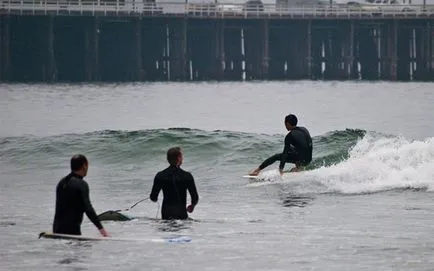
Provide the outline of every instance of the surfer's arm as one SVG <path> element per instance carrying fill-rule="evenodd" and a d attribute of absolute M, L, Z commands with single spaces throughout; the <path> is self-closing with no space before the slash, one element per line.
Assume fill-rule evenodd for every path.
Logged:
<path fill-rule="evenodd" d="M 279 168 L 280 173 L 282 174 L 283 172 L 284 167 L 286 162 L 288 158 L 288 153 L 289 153 L 291 149 L 292 135 L 289 133 L 285 138 L 285 143 L 283 151 L 281 157 Z"/>
<path fill-rule="evenodd" d="M 58 223 L 60 218 L 61 206 L 59 198 L 60 198 L 59 194 L 60 194 L 61 187 L 60 183 L 59 183 L 56 188 L 56 199 L 55 212 L 53 224 L 53 233 L 56 232 L 57 226 Z"/>
<path fill-rule="evenodd" d="M 189 192 L 191 199 L 191 205 L 196 206 L 199 200 L 199 198 L 198 193 L 196 188 L 194 179 L 192 175 L 190 174 L 189 174 L 190 176 L 188 186 L 187 188 Z"/>
<path fill-rule="evenodd" d="M 84 206 L 84 210 L 86 214 L 89 219 L 99 230 L 103 229 L 103 227 L 91 203 L 89 195 L 89 188 L 87 183 L 83 181 L 81 189 L 82 198 Z"/>
<path fill-rule="evenodd" d="M 160 178 L 159 179 L 159 174 L 157 174 L 154 179 L 154 180 L 150 196 L 150 200 L 154 202 L 156 202 L 158 200 L 158 196 L 160 191 L 162 188 Z"/>

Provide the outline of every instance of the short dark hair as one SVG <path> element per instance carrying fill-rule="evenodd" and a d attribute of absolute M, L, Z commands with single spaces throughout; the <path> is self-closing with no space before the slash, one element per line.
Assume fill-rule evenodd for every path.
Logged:
<path fill-rule="evenodd" d="M 88 164 L 88 160 L 87 159 L 84 155 L 80 154 L 79 154 L 72 156 L 70 163 L 71 171 L 76 171 L 82 169 L 84 165 Z"/>
<path fill-rule="evenodd" d="M 298 122 L 298 120 L 296 116 L 292 114 L 290 114 L 285 117 L 285 122 L 286 122 L 292 125 L 292 126 L 296 126 Z"/>
<path fill-rule="evenodd" d="M 181 154 L 181 148 L 179 147 L 171 147 L 167 152 L 167 161 L 168 161 L 170 165 L 176 165 L 177 160 L 178 158 Z"/>

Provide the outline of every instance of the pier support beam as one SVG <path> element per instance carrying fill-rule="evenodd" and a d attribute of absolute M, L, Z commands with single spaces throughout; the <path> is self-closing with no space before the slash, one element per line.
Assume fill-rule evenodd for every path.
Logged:
<path fill-rule="evenodd" d="M 398 21 L 394 19 L 391 25 L 389 25 L 389 30 L 390 30 L 388 35 L 389 39 L 388 43 L 389 45 L 388 47 L 389 51 L 388 56 L 390 60 L 390 80 L 395 81 L 398 79 Z"/>
<path fill-rule="evenodd" d="M 376 67 L 377 79 L 381 79 L 382 77 L 382 65 L 383 67 L 382 61 L 383 53 L 381 49 L 382 41 L 382 34 L 383 36 L 382 30 L 380 25 L 379 25 L 374 28 L 374 41 L 376 49 L 376 56 L 375 54 L 376 62 Z"/>
<path fill-rule="evenodd" d="M 242 67 L 241 63 L 243 58 L 242 52 L 241 37 L 241 29 L 236 25 L 233 27 L 227 27 L 225 30 L 224 40 L 225 60 L 225 69 L 224 76 L 226 80 L 242 80 Z"/>
<path fill-rule="evenodd" d="M 358 38 L 359 56 L 359 60 L 361 67 L 361 73 L 362 79 L 373 80 L 378 80 L 378 54 L 376 41 L 375 30 L 375 26 L 368 26 L 370 27 L 360 28 Z"/>
<path fill-rule="evenodd" d="M 268 78 L 272 80 L 292 80 L 307 79 L 311 74 L 311 48 L 311 41 L 307 38 L 313 36 L 309 34 L 310 24 L 303 21 L 285 21 L 281 22 L 273 20 L 268 21 L 269 27 L 269 67 Z"/>
<path fill-rule="evenodd" d="M 248 21 L 244 23 L 243 31 L 244 45 L 245 66 L 246 78 L 248 80 L 259 80 L 266 79 L 264 75 L 268 74 L 268 39 L 269 41 L 268 32 L 268 20 L 256 20 L 254 21 Z"/>
<path fill-rule="evenodd" d="M 92 28 L 90 25 L 84 29 L 84 33 L 85 37 L 84 36 L 85 48 L 85 57 L 84 55 L 85 61 L 85 80 L 89 81 L 93 81 L 92 74 L 92 62 L 91 60 L 92 56 L 92 52 L 91 48 L 93 48 L 92 45 Z"/>
<path fill-rule="evenodd" d="M 390 64 L 388 50 L 388 37 L 389 33 L 387 24 L 383 24 L 380 28 L 380 34 L 381 32 L 380 41 L 380 47 L 379 45 L 380 51 L 380 60 L 379 58 L 380 66 L 380 80 L 388 80 L 390 76 Z"/>
<path fill-rule="evenodd" d="M 348 34 L 344 33 L 343 28 L 337 25 L 335 25 L 327 30 L 326 40 L 324 40 L 325 48 L 325 64 L 324 79 L 329 80 L 336 80 L 343 79 L 348 77 L 345 67 L 346 61 L 345 61 L 348 50 L 345 50 L 346 44 L 348 41 Z"/>
<path fill-rule="evenodd" d="M 57 79 L 57 71 L 55 55 L 54 48 L 54 16 L 49 16 L 48 19 L 48 32 L 47 39 L 48 37 L 47 44 L 47 48 L 48 52 L 47 59 L 47 72 L 46 70 L 47 78 L 45 78 L 49 81 L 56 81 Z"/>
<path fill-rule="evenodd" d="M 134 59 L 135 63 L 135 69 L 136 73 L 135 76 L 135 80 L 140 81 L 144 80 L 143 79 L 144 72 L 142 66 L 142 42 L 141 31 L 142 33 L 141 24 L 141 18 L 137 18 L 134 23 L 135 23 L 135 31 L 134 35 L 135 41 L 135 55 Z"/>
<path fill-rule="evenodd" d="M 182 22 L 182 28 L 181 33 L 182 37 L 181 42 L 181 54 L 180 58 L 181 64 L 180 62 L 181 79 L 182 81 L 187 80 L 187 74 L 189 74 L 189 70 L 187 64 L 188 59 L 187 58 L 187 26 L 188 28 L 187 18 L 183 18 L 185 19 Z"/>
<path fill-rule="evenodd" d="M 338 43 L 336 32 L 335 34 L 336 29 L 330 29 L 326 30 L 327 33 L 324 41 L 325 61 L 325 68 L 323 76 L 324 79 L 327 80 L 333 79 L 336 75 L 337 71 L 336 63 L 337 64 L 336 56 L 338 49 L 336 45 L 337 41 Z"/>
<path fill-rule="evenodd" d="M 263 31 L 261 53 L 261 59 L 262 61 L 260 78 L 263 80 L 267 80 L 268 79 L 269 59 L 269 23 L 267 18 L 263 22 Z"/>
<path fill-rule="evenodd" d="M 214 20 L 190 19 L 188 23 L 187 42 L 186 70 L 187 80 L 193 80 L 197 81 L 206 80 L 220 80 L 222 75 L 222 64 L 220 56 L 220 21 Z"/>
<path fill-rule="evenodd" d="M 10 17 L 6 15 L 3 19 L 3 37 L 2 35 L 3 42 L 2 40 L 3 46 L 3 56 L 2 61 L 3 65 L 2 72 L 2 80 L 4 81 L 8 81 L 12 78 L 10 78 L 11 74 L 10 50 Z"/>
<path fill-rule="evenodd" d="M 287 62 L 290 57 L 290 53 L 292 48 L 290 46 L 290 40 L 294 38 L 292 29 L 293 27 L 290 23 L 286 22 L 281 23 L 271 20 L 269 24 L 269 79 L 274 80 L 283 80 L 288 78 L 288 71 Z"/>
<path fill-rule="evenodd" d="M 401 65 L 401 61 L 397 56 L 403 56 L 398 53 L 398 46 L 400 42 L 398 34 L 398 20 L 394 20 L 386 23 L 381 29 L 381 43 L 382 41 L 381 50 L 381 57 L 380 61 L 381 65 L 381 79 L 394 81 L 398 80 L 398 66 Z M 409 55 L 408 51 L 405 54 Z"/>
<path fill-rule="evenodd" d="M 101 80 L 114 82 L 135 81 L 137 73 L 136 66 L 136 53 L 135 21 L 134 17 L 127 20 L 119 18 L 108 18 L 100 21 L 99 48 L 99 63 Z"/>
<path fill-rule="evenodd" d="M 56 81 L 81 82 L 87 80 L 87 57 L 90 50 L 86 50 L 86 35 L 88 35 L 89 39 L 92 37 L 91 30 L 91 18 L 85 18 L 69 16 L 54 16 L 54 58 L 55 60 L 54 65 L 56 76 Z M 50 53 L 45 57 L 49 60 L 45 62 L 47 69 L 46 76 L 50 81 L 50 70 L 53 66 L 50 62 Z M 44 44 L 48 48 L 52 46 Z"/>
<path fill-rule="evenodd" d="M 291 78 L 297 80 L 309 78 L 309 58 L 310 52 L 309 48 L 312 46 L 308 44 L 312 41 L 309 38 L 309 28 L 311 27 L 310 20 L 307 24 L 304 22 L 300 23 L 293 29 L 295 30 L 294 37 L 294 45 L 296 50 L 292 52 L 292 58 L 287 62 L 294 62 L 295 65 L 293 70 Z"/>
<path fill-rule="evenodd" d="M 225 60 L 225 20 L 219 20 L 217 21 L 216 42 L 216 52 L 215 75 L 215 79 L 220 80 L 224 80 Z"/>
<path fill-rule="evenodd" d="M 408 81 L 411 79 L 410 66 L 411 61 L 410 56 L 410 51 L 411 47 L 410 44 L 412 41 L 412 29 L 408 28 L 400 27 L 399 32 L 397 47 L 397 53 L 399 56 L 397 63 L 397 80 L 402 81 Z"/>
<path fill-rule="evenodd" d="M 4 45 L 4 39 L 3 35 L 4 31 L 3 30 L 4 20 L 5 16 L 1 15 L 0 16 L 0 82 L 3 81 L 3 69 L 4 49 L 3 51 Z"/>
<path fill-rule="evenodd" d="M 306 59 L 307 63 L 307 74 L 308 78 L 306 79 L 312 79 L 312 20 L 308 20 L 307 31 L 307 55 Z"/>
<path fill-rule="evenodd" d="M 87 81 L 99 81 L 99 24 L 98 17 L 94 17 L 96 18 L 91 18 L 85 29 L 85 76 Z"/>
<path fill-rule="evenodd" d="M 169 81 L 183 81 L 187 79 L 186 65 L 187 43 L 187 18 L 185 18 L 181 21 L 175 20 L 170 21 L 169 26 L 169 51 L 170 73 Z"/>
<path fill-rule="evenodd" d="M 424 25 L 420 26 L 415 29 L 416 33 L 415 38 L 416 48 L 416 68 L 413 75 L 413 80 L 425 81 L 429 80 L 430 76 L 431 68 L 431 60 L 430 62 L 431 57 L 430 53 L 431 43 L 431 31 L 429 22 L 425 22 Z"/>
<path fill-rule="evenodd" d="M 166 34 L 167 30 L 165 22 L 161 19 L 145 18 L 147 19 L 142 19 L 141 36 L 142 58 L 143 75 L 144 80 L 151 81 L 163 81 L 167 80 L 166 58 L 164 57 L 167 38 Z"/>
<path fill-rule="evenodd" d="M 93 52 L 92 63 L 93 71 L 92 76 L 93 80 L 98 81 L 100 80 L 100 73 L 99 56 L 100 52 L 99 51 L 100 29 L 100 22 L 97 16 L 93 20 L 93 30 L 92 34 L 93 38 Z"/>
<path fill-rule="evenodd" d="M 314 27 L 312 27 L 312 49 L 311 53 L 312 55 L 312 65 L 311 71 L 312 75 L 312 79 L 324 79 L 323 72 L 323 65 L 325 58 L 325 50 L 327 38 L 327 30 Z"/>
<path fill-rule="evenodd" d="M 428 67 L 428 80 L 434 80 L 434 59 L 433 55 L 434 51 L 433 49 L 434 41 L 433 43 L 434 37 L 433 39 L 434 29 L 432 23 L 433 22 L 427 22 L 427 50 L 426 59 Z"/>
<path fill-rule="evenodd" d="M 351 80 L 356 78 L 356 74 L 354 72 L 354 67 L 355 63 L 354 58 L 355 47 L 354 49 L 355 31 L 355 23 L 352 19 L 349 23 L 349 33 L 347 39 L 347 49 L 345 53 L 346 54 L 345 59 L 345 69 L 347 77 L 347 79 Z"/>
<path fill-rule="evenodd" d="M 432 80 L 433 78 L 433 73 L 432 75 L 433 69 L 433 55 L 432 57 L 433 51 L 432 49 L 433 45 L 433 37 L 432 39 L 433 32 L 432 34 L 433 29 L 431 25 L 431 22 L 427 21 L 426 24 L 425 34 L 426 38 L 425 49 L 425 60 L 427 71 L 427 79 L 425 80 Z"/>
<path fill-rule="evenodd" d="M 420 27 L 414 27 L 411 32 L 411 41 L 410 45 L 411 45 L 410 65 L 412 73 L 411 80 L 422 81 L 425 76 L 427 71 L 426 67 L 426 63 L 424 63 L 425 52 L 424 47 L 425 41 L 426 39 L 424 34 L 424 30 Z"/>

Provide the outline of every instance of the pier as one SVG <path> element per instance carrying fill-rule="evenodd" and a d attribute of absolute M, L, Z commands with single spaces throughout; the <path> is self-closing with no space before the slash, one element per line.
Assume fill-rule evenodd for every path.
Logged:
<path fill-rule="evenodd" d="M 193 81 L 216 80 L 220 81 L 263 80 L 355 80 L 434 81 L 434 7 L 429 5 L 415 6 L 408 10 L 395 10 L 342 6 L 283 7 L 274 5 L 252 8 L 239 4 L 220 4 L 156 3 L 114 0 L 110 1 L 50 0 L 2 0 L 0 6 L 0 82 L 112 82 L 157 81 Z"/>

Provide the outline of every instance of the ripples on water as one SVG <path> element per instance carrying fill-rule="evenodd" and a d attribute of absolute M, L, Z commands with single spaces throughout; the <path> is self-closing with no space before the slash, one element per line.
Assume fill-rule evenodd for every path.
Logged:
<path fill-rule="evenodd" d="M 0 136 L 0 205 L 3 209 L 0 224 L 2 270 L 169 270 L 305 270 L 430 270 L 434 261 L 430 248 L 434 246 L 432 219 L 434 213 L 432 191 L 434 184 L 434 127 L 430 121 L 434 103 L 432 84 L 310 82 L 271 83 L 149 84 L 76 85 L 0 85 L 0 114 L 3 118 Z M 90 158 L 89 182 L 93 204 L 98 213 L 125 208 L 148 196 L 156 172 L 166 166 L 165 150 L 172 145 L 183 146 L 185 157 L 183 167 L 195 176 L 201 200 L 190 221 L 159 221 L 160 206 L 146 200 L 127 213 L 137 219 L 129 221 L 103 221 L 112 236 L 134 240 L 125 242 L 79 242 L 37 239 L 38 232 L 50 230 L 54 211 L 54 188 L 60 178 L 66 175 L 70 156 L 81 151 Z M 283 116 L 296 111 L 302 125 L 307 125 L 314 137 L 314 158 L 307 171 L 282 178 L 278 177 L 275 164 L 263 172 L 264 181 L 250 183 L 241 177 L 269 156 L 281 150 L 284 136 Z M 85 218 L 82 232 L 87 235 L 98 236 L 95 227 Z M 192 238 L 190 243 L 167 243 L 168 238 L 182 236 Z"/>

